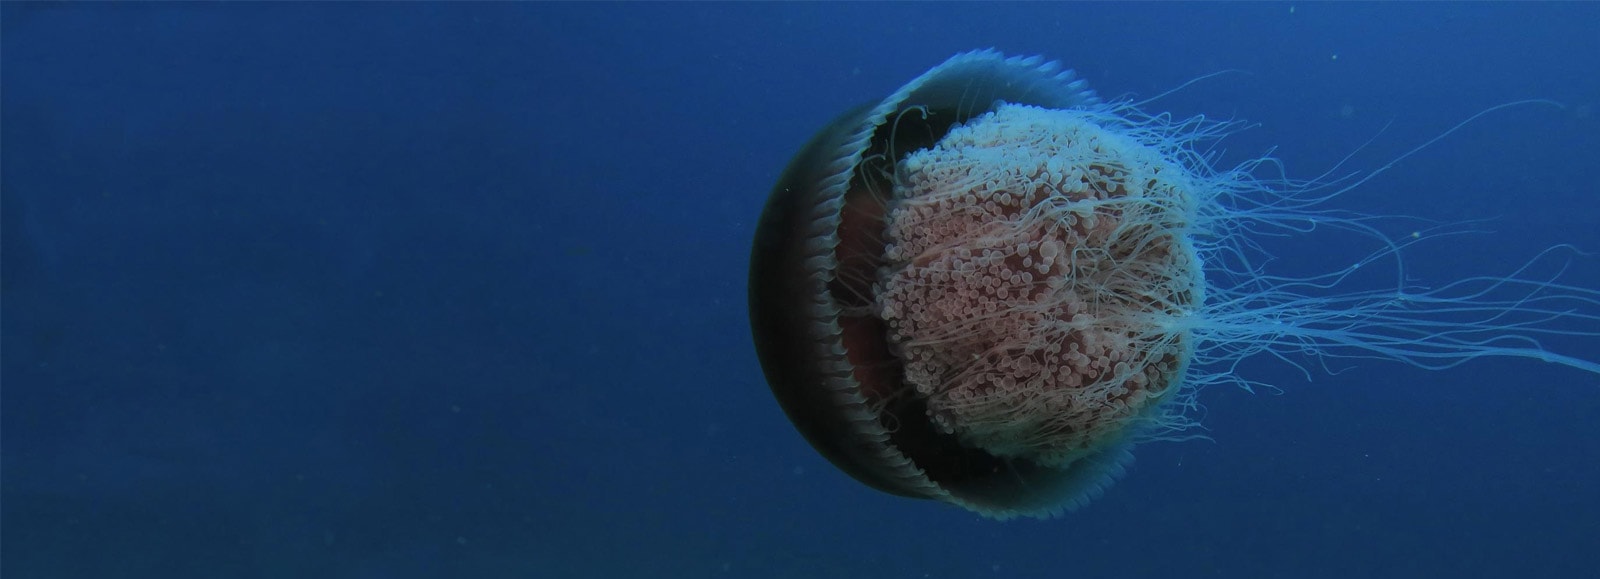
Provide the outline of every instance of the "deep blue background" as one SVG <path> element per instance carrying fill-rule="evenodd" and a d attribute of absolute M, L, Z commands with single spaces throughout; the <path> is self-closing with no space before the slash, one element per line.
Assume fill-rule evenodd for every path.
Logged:
<path fill-rule="evenodd" d="M 801 142 L 845 107 L 881 96 L 957 51 L 985 47 L 1063 59 L 1104 94 L 1152 96 L 1211 71 L 1239 69 L 1160 100 L 1150 108 L 1249 119 L 1262 125 L 1227 142 L 1230 161 L 1276 149 L 1294 176 L 1313 177 L 1374 136 L 1351 166 L 1370 170 L 1488 106 L 1534 96 L 1564 101 L 1568 108 L 1522 107 L 1487 116 L 1340 200 L 1340 207 L 1457 220 L 1491 217 L 1492 234 L 1419 246 L 1412 265 L 1423 280 L 1502 272 L 1553 243 L 1600 250 L 1595 170 L 1600 166 L 1600 5 L 920 5 L 6 5 L 0 7 L 3 180 L 3 573 L 6 578 L 722 577 L 1589 577 L 1600 564 L 1600 377 L 1524 361 L 1486 361 L 1439 373 L 1369 362 L 1311 381 L 1277 366 L 1257 369 L 1285 393 L 1204 392 L 1211 441 L 1147 445 L 1130 477 L 1086 510 L 1056 521 L 993 523 L 952 508 L 876 494 L 834 471 L 795 434 L 767 392 L 748 340 L 743 297 L 748 241 L 768 188 Z M 1600 287 L 1600 257 L 1573 263 L 1569 283 Z M 1318 259 L 1315 244 L 1284 240 L 1284 266 Z M 1551 344 L 1594 359 L 1594 339 Z"/>

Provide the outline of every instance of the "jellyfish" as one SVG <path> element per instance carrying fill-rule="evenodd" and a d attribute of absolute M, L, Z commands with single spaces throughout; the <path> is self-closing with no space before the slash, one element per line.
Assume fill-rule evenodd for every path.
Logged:
<path fill-rule="evenodd" d="M 1240 128 L 1236 122 L 1143 113 L 1138 103 L 1104 101 L 1059 63 L 983 50 L 956 55 L 880 101 L 847 112 L 817 134 L 792 160 L 768 199 L 756 231 L 750 268 L 749 305 L 754 342 L 769 386 L 794 426 L 821 455 L 859 482 L 890 494 L 947 502 L 991 518 L 1051 517 L 1086 505 L 1125 473 L 1137 443 L 1194 437 L 1197 391 L 1212 384 L 1273 387 L 1238 370 L 1239 360 L 1270 355 L 1309 372 L 1345 358 L 1377 358 L 1440 370 L 1483 357 L 1525 357 L 1600 375 L 1596 354 L 1562 354 L 1542 347 L 1541 337 L 1600 337 L 1600 292 L 1522 270 L 1420 288 L 1408 282 L 1401 253 L 1424 236 L 1386 237 L 1372 216 L 1332 207 L 1328 202 L 1373 176 L 1296 181 L 1271 175 L 1270 157 L 1219 170 L 1207 145 Z M 1302 233 L 1327 227 L 1373 241 L 1376 250 L 1353 263 L 1311 276 L 1275 275 L 1265 243 L 1275 235 Z M 1393 283 L 1350 289 L 1367 269 L 1392 267 Z"/>

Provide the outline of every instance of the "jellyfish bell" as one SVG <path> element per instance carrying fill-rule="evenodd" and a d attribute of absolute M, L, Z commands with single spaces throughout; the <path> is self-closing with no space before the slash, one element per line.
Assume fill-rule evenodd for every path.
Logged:
<path fill-rule="evenodd" d="M 789 418 L 812 445 L 840 469 L 869 486 L 897 495 L 942 500 L 994 518 L 1054 515 L 1091 501 L 1124 472 L 1136 442 L 1184 436 L 1197 386 L 1219 382 L 1252 383 L 1230 372 L 1230 362 L 1255 353 L 1376 356 L 1422 365 L 1446 365 L 1484 355 L 1533 356 L 1600 374 L 1596 362 L 1545 352 L 1531 341 L 1550 320 L 1600 323 L 1597 292 L 1518 278 L 1470 278 L 1459 285 L 1405 294 L 1404 303 L 1381 291 L 1316 296 L 1304 290 L 1340 286 L 1348 271 L 1309 278 L 1273 277 L 1262 271 L 1246 233 L 1265 229 L 1303 230 L 1305 220 L 1377 238 L 1365 218 L 1317 208 L 1344 189 L 1261 180 L 1251 172 L 1264 161 L 1217 172 L 1195 144 L 1224 134 L 1230 124 L 1144 115 L 1130 105 L 1104 103 L 1058 63 L 979 51 L 954 56 L 880 102 L 849 111 L 819 132 L 795 157 L 773 190 L 757 228 L 750 273 L 750 317 L 757 350 L 769 385 Z M 1404 244 L 1384 240 L 1367 262 L 1397 257 Z M 1561 326 L 1550 333 L 1597 335 Z"/>
<path fill-rule="evenodd" d="M 1195 255 L 1179 232 L 1194 209 L 1181 192 L 1181 171 L 1118 135 L 1099 129 L 1071 111 L 1099 103 L 1094 94 L 1054 64 L 980 52 L 957 56 L 878 104 L 847 113 L 821 132 L 794 160 L 775 189 L 758 228 L 751 273 L 751 317 L 759 353 L 773 392 L 797 427 L 825 457 L 864 483 L 895 494 L 943 500 L 996 516 L 1043 513 L 1080 503 L 1098 493 L 1129 459 L 1130 430 L 1155 416 L 1160 402 L 1177 391 L 1189 345 L 1182 333 L 1154 327 L 1137 312 L 1179 310 L 1200 300 Z M 1135 312 L 1115 312 L 1097 299 L 1113 294 L 1115 286 L 1135 291 L 1116 296 Z M 1120 258 L 1129 268 L 1104 267 Z"/>

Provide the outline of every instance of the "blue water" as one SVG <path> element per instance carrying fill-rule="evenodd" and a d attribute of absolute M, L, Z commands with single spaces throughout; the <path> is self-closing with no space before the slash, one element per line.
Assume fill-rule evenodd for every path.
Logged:
<path fill-rule="evenodd" d="M 1129 477 L 1085 510 L 1058 520 L 996 523 L 947 506 L 877 494 L 834 470 L 794 432 L 766 389 L 749 340 L 744 301 L 747 246 L 767 192 L 796 148 L 842 109 L 885 94 L 956 52 L 983 47 L 1063 59 L 1104 95 L 1154 96 L 1204 74 L 1235 69 L 1155 102 L 1149 108 L 1258 122 L 1227 143 L 1226 160 L 1274 152 L 1295 176 L 1314 177 L 1372 138 L 1349 167 L 1372 169 L 1488 106 L 1537 96 L 1568 107 L 1519 107 L 1488 115 L 1343 198 L 1340 207 L 1453 221 L 1486 218 L 1488 234 L 1418 246 L 1412 274 L 1422 281 L 1507 271 L 1544 247 L 1567 242 L 1599 253 L 1600 5 L 919 5 L 38 5 L 0 5 L 0 189 L 3 199 L 1 573 L 8 579 L 128 578 L 699 577 L 799 578 L 968 577 L 1591 577 L 1600 564 L 1600 377 L 1528 361 L 1482 361 L 1441 373 L 1363 361 L 1311 379 L 1270 363 L 1255 369 L 1284 392 L 1204 391 L 1209 440 L 1144 446 Z M 1600 288 L 1600 256 L 1572 262 L 1567 283 Z M 1317 243 L 1280 244 L 1284 267 L 1319 260 Z M 1594 359 L 1594 339 L 1549 344 Z"/>

